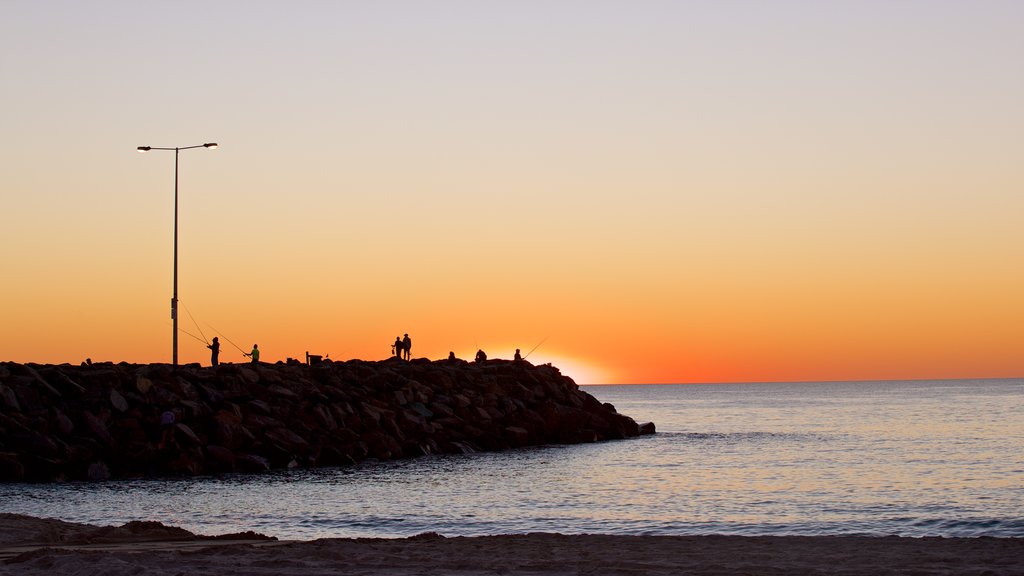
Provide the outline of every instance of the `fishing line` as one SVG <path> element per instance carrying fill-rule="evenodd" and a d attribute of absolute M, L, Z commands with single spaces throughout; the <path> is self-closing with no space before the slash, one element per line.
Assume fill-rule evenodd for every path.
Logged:
<path fill-rule="evenodd" d="M 550 334 L 549 334 L 536 345 L 524 356 L 523 357 L 524 361 L 527 358 L 539 347 L 550 337 Z"/>
<path fill-rule="evenodd" d="M 190 318 L 193 322 L 206 344 L 209 346 L 210 342 L 206 338 L 201 328 L 194 318 L 189 309 L 183 302 L 182 304 Z"/>
<path fill-rule="evenodd" d="M 227 337 L 224 333 L 218 330 L 209 323 L 207 321 L 207 325 L 236 348 L 244 355 L 249 354 L 241 348 Z"/>
<path fill-rule="evenodd" d="M 193 338 L 198 341 L 206 343 L 208 345 L 209 343 L 203 340 L 191 333 L 179 327 L 178 331 L 187 335 Z"/>

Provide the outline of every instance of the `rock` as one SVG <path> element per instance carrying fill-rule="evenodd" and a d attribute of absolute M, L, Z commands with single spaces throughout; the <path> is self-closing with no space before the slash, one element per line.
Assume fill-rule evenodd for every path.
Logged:
<path fill-rule="evenodd" d="M 328 431 L 335 431 L 338 427 L 337 422 L 330 410 L 321 405 L 318 405 L 313 408 L 313 414 L 316 418 L 320 426 Z"/>
<path fill-rule="evenodd" d="M 643 435 L 648 435 L 656 433 L 656 428 L 654 422 L 647 422 L 639 426 L 639 433 Z"/>
<path fill-rule="evenodd" d="M 246 472 L 267 472 L 270 468 L 269 461 L 261 456 L 249 454 L 243 454 L 236 457 L 236 465 L 239 471 Z"/>
<path fill-rule="evenodd" d="M 199 453 L 190 450 L 186 450 L 178 453 L 176 458 L 167 464 L 169 472 L 174 475 L 179 475 L 194 476 L 203 473 L 204 469 L 201 463 L 203 459 Z"/>
<path fill-rule="evenodd" d="M 140 375 L 136 377 L 136 389 L 143 395 L 147 394 L 153 385 L 152 381 L 144 376 Z"/>
<path fill-rule="evenodd" d="M 606 419 L 610 422 L 611 432 L 608 433 L 608 437 L 614 439 L 621 439 L 634 437 L 640 435 L 640 427 L 635 421 L 628 417 L 615 413 L 606 415 Z"/>
<path fill-rule="evenodd" d="M 17 453 L 9 452 L 0 452 L 0 481 L 7 482 L 22 482 L 25 478 L 25 469 Z"/>
<path fill-rule="evenodd" d="M 96 458 L 96 452 L 90 448 L 84 445 L 75 443 L 77 444 L 70 444 L 64 447 L 66 468 L 80 468 L 85 466 L 89 462 Z"/>
<path fill-rule="evenodd" d="M 36 384 L 32 379 L 22 376 L 13 376 L 8 381 L 13 389 L 17 404 L 21 410 L 27 413 L 36 412 L 45 408 L 47 404 L 37 388 Z"/>
<path fill-rule="evenodd" d="M 527 446 L 529 443 L 529 432 L 524 428 L 513 426 L 509 426 L 504 429 L 505 433 L 505 438 L 509 441 L 512 446 L 517 447 Z"/>
<path fill-rule="evenodd" d="M 431 403 L 429 407 L 431 412 L 432 412 L 431 417 L 435 414 L 441 417 L 450 417 L 454 415 L 454 412 L 450 406 L 446 404 L 436 401 Z"/>
<path fill-rule="evenodd" d="M 287 399 L 296 399 L 299 397 L 296 393 L 289 389 L 279 385 L 269 385 L 266 390 L 268 394 L 282 398 Z"/>
<path fill-rule="evenodd" d="M 235 470 L 236 464 L 236 458 L 233 452 L 229 449 L 225 447 L 217 445 L 207 445 L 206 451 L 208 467 L 215 472 L 230 472 Z"/>
<path fill-rule="evenodd" d="M 59 409 L 55 407 L 51 409 L 52 418 L 56 429 L 63 435 L 66 436 L 70 435 L 74 430 L 74 425 L 70 418 L 69 418 Z"/>
<path fill-rule="evenodd" d="M 250 427 L 255 432 L 259 432 L 261 433 L 274 428 L 284 428 L 286 425 L 282 421 L 270 416 L 266 416 L 258 414 L 250 413 L 245 416 L 244 424 Z"/>
<path fill-rule="evenodd" d="M 409 407 L 420 415 L 424 418 L 432 418 L 434 415 L 432 411 L 426 407 L 423 403 L 419 402 L 413 402 Z"/>
<path fill-rule="evenodd" d="M 237 370 L 244 380 L 244 381 L 250 384 L 256 384 L 260 381 L 260 376 L 258 372 L 250 368 L 244 368 L 244 367 Z"/>
<path fill-rule="evenodd" d="M 214 404 L 218 404 L 223 403 L 225 399 L 224 394 L 208 385 L 197 384 L 197 390 L 200 392 L 200 396 L 204 397 L 205 401 Z"/>
<path fill-rule="evenodd" d="M 110 471 L 107 465 L 101 461 L 96 461 L 89 465 L 86 475 L 89 480 L 94 481 L 102 481 L 110 479 L 111 477 Z"/>
<path fill-rule="evenodd" d="M 106 425 L 89 411 L 85 410 L 82 413 L 87 429 L 92 432 L 93 436 L 101 441 L 105 445 L 110 445 L 114 442 L 109 432 Z"/>
<path fill-rule="evenodd" d="M 452 445 L 457 449 L 458 453 L 465 454 L 470 454 L 475 453 L 479 451 L 470 443 L 466 442 L 453 442 Z"/>
<path fill-rule="evenodd" d="M 401 447 L 395 439 L 381 432 L 374 432 L 364 436 L 364 438 L 370 457 L 380 460 L 386 460 L 401 457 L 403 452 Z"/>
<path fill-rule="evenodd" d="M 109 395 L 110 401 L 114 408 L 120 412 L 125 412 L 128 408 L 128 404 L 124 397 L 116 390 L 111 390 Z"/>
<path fill-rule="evenodd" d="M 241 418 L 233 412 L 222 409 L 215 414 L 212 429 L 213 437 L 218 444 L 235 449 L 250 444 L 255 438 L 241 422 Z"/>
<path fill-rule="evenodd" d="M 251 400 L 248 404 L 263 414 L 268 415 L 272 413 L 270 405 L 266 402 L 262 400 L 257 399 L 255 400 Z"/>
<path fill-rule="evenodd" d="M 51 438 L 44 434 L 34 432 L 31 436 L 30 445 L 33 455 L 51 459 L 57 458 L 60 451 L 55 441 Z"/>
<path fill-rule="evenodd" d="M 41 393 L 59 397 L 61 394 L 46 381 L 39 372 L 30 366 L 24 365 L 22 367 L 23 371 L 31 377 Z"/>
<path fill-rule="evenodd" d="M 175 424 L 177 437 L 180 439 L 182 438 L 195 445 L 200 445 L 201 441 L 192 429 L 187 424 L 179 422 Z"/>
<path fill-rule="evenodd" d="M 275 443 L 282 446 L 290 451 L 297 452 L 305 452 L 309 450 L 309 443 L 303 438 L 294 432 L 284 428 L 274 428 L 265 433 L 266 437 Z"/>
<path fill-rule="evenodd" d="M 184 399 L 193 400 L 198 400 L 198 393 L 195 386 L 190 382 L 181 376 L 176 377 L 178 395 Z"/>
<path fill-rule="evenodd" d="M 21 411 L 21 407 L 13 390 L 10 388 L 0 384 L 0 400 L 2 400 L 4 405 L 8 410 L 20 412 Z"/>
<path fill-rule="evenodd" d="M 73 396 L 80 396 L 86 392 L 85 388 L 73 380 L 65 373 L 61 370 L 56 370 L 57 382 L 55 385 L 65 394 L 69 394 Z"/>

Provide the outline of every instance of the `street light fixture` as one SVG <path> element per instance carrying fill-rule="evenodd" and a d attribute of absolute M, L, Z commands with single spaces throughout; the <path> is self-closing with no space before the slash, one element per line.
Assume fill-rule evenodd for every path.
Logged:
<path fill-rule="evenodd" d="M 172 362 L 174 366 L 178 366 L 178 316 L 177 312 L 178 296 L 178 155 L 181 150 L 204 148 L 214 149 L 218 147 L 218 143 L 203 143 L 205 144 L 183 147 L 162 147 L 140 146 L 136 148 L 139 153 L 143 153 L 153 150 L 173 150 L 175 155 L 174 202 L 174 236 L 173 259 L 173 294 L 171 302 L 171 315 L 173 322 L 173 343 Z"/>

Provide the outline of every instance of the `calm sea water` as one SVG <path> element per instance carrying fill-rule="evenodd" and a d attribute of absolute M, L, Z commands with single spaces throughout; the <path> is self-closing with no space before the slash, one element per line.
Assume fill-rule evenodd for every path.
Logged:
<path fill-rule="evenodd" d="M 828 534 L 979 536 L 1024 536 L 1024 380 L 947 381 L 585 387 L 590 393 L 640 421 L 655 421 L 659 434 L 630 440 L 577 446 L 556 446 L 499 453 L 430 457 L 394 462 L 369 462 L 347 468 L 173 480 L 145 480 L 47 485 L 0 484 L 0 510 L 106 525 L 147 518 L 209 534 L 253 530 L 287 539 L 370 536 L 395 538 L 433 530 L 447 536 L 534 532 L 637 534 L 823 535 Z"/>

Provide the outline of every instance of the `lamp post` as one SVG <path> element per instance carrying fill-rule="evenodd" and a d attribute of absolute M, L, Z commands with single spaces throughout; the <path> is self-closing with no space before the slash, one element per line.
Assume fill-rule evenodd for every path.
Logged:
<path fill-rule="evenodd" d="M 171 315 L 173 323 L 173 341 L 172 362 L 174 366 L 178 366 L 178 316 L 177 312 L 178 296 L 178 157 L 181 150 L 201 148 L 218 148 L 218 143 L 203 143 L 205 144 L 183 147 L 161 147 L 141 146 L 137 147 L 138 152 L 143 153 L 153 150 L 173 150 L 175 155 L 174 200 L 174 223 L 173 246 L 173 293 L 171 303 Z"/>

